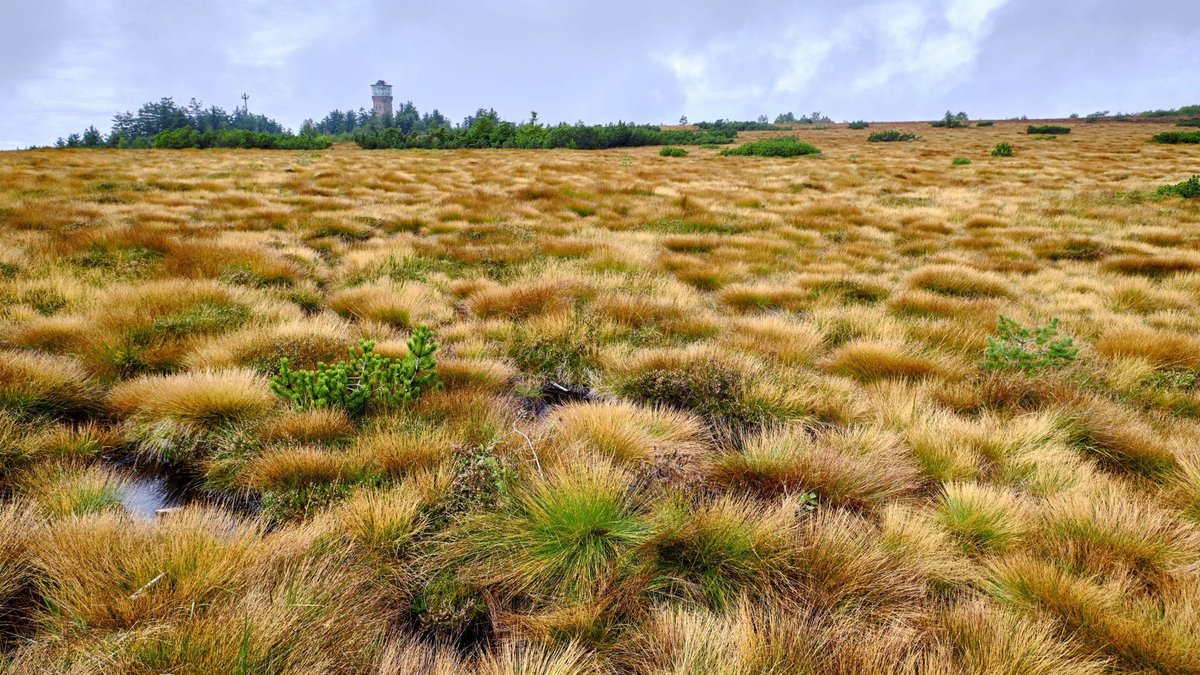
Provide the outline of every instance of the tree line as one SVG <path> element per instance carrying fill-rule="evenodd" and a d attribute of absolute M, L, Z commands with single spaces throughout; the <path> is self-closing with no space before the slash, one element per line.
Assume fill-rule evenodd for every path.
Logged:
<path fill-rule="evenodd" d="M 434 124 L 412 125 L 407 131 L 401 126 L 370 123 L 356 131 L 353 137 L 358 146 L 368 149 L 401 148 L 452 149 L 457 148 L 549 148 L 596 149 L 658 145 L 695 145 L 732 143 L 736 136 L 736 130 L 726 128 L 706 130 L 664 129 L 656 125 L 643 125 L 621 122 L 605 125 L 571 124 L 543 125 L 534 111 L 527 121 L 517 122 L 502 120 L 494 109 L 481 109 L 458 125 Z"/>
<path fill-rule="evenodd" d="M 159 100 L 145 103 L 135 113 L 127 111 L 113 116 L 111 130 L 105 136 L 93 124 L 81 133 L 73 133 L 56 141 L 56 147 L 112 148 L 191 147 L 225 147 L 311 149 L 330 146 L 332 140 L 316 133 L 295 135 L 273 119 L 261 114 L 251 113 L 245 108 L 236 108 L 231 113 L 216 105 L 206 107 L 193 97 L 187 105 L 179 105 L 169 96 Z"/>

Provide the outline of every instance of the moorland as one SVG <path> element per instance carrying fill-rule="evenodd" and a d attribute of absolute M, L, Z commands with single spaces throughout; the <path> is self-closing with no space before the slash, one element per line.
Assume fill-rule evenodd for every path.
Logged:
<path fill-rule="evenodd" d="M 1200 166 L 1200 145 L 1150 142 L 1171 123 L 1099 121 L 1040 136 L 1003 120 L 987 127 L 941 128 L 911 124 L 739 133 L 738 143 L 794 134 L 821 151 L 797 157 L 740 156 L 703 146 L 661 154 L 658 146 L 604 150 L 365 150 L 348 143 L 308 151 L 52 149 L 0 153 L 0 662 L 13 673 L 610 673 L 1200 673 L 1200 206 L 1183 184 Z"/>

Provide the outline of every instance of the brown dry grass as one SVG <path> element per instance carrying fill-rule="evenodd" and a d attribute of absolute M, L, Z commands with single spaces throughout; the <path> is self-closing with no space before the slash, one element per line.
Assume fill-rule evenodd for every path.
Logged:
<path fill-rule="evenodd" d="M 0 660 L 17 672 L 596 672 L 1067 673 L 1200 671 L 1200 340 L 1200 209 L 1192 202 L 1151 194 L 1194 173 L 1200 149 L 1147 144 L 1155 124 L 1083 123 L 1054 143 L 1032 143 L 1019 123 L 984 128 L 921 129 L 918 143 L 867 144 L 865 132 L 836 128 L 803 134 L 825 152 L 804 160 L 725 157 L 705 148 L 667 163 L 651 147 L 608 151 L 289 152 L 47 151 L 0 153 Z M 337 412 L 292 412 L 266 386 L 281 356 L 302 367 L 339 358 L 360 339 L 377 340 L 379 353 L 402 354 L 409 330 L 424 322 L 438 334 L 443 387 L 404 409 L 355 419 Z M 1082 350 L 1069 369 L 1037 373 L 985 372 L 979 364 L 999 313 L 1036 325 L 1055 317 Z M 247 514 L 214 504 L 148 523 L 123 512 L 129 476 L 110 464 L 149 458 L 187 479 L 204 499 L 233 499 Z M 570 385 L 589 400 L 555 399 L 553 385 Z M 1000 140 L 1017 146 L 1013 159 L 988 156 Z"/>

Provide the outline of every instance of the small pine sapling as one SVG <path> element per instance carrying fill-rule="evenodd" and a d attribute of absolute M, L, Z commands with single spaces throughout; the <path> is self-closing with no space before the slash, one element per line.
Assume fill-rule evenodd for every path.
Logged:
<path fill-rule="evenodd" d="M 288 400 L 299 411 L 333 408 L 340 408 L 353 415 L 362 414 L 370 403 L 393 406 L 415 400 L 424 391 L 437 385 L 436 362 L 433 358 L 437 345 L 429 328 L 421 325 L 407 341 L 409 354 L 402 359 L 395 359 L 374 353 L 375 341 L 364 340 L 350 350 L 349 359 L 331 364 L 319 363 L 315 370 L 292 370 L 286 358 L 281 359 L 279 372 L 272 380 L 271 387 L 276 394 Z"/>
<path fill-rule="evenodd" d="M 988 339 L 983 367 L 990 370 L 1015 370 L 1030 376 L 1044 368 L 1060 368 L 1075 360 L 1078 350 L 1070 337 L 1058 337 L 1059 320 L 1055 318 L 1045 325 L 1032 329 L 1025 328 L 1009 317 L 1001 315 L 998 320 L 998 337 Z"/>

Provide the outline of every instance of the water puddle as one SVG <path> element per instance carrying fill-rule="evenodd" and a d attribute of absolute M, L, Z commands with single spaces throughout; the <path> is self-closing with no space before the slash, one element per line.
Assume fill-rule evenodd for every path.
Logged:
<path fill-rule="evenodd" d="M 527 404 L 532 413 L 537 417 L 545 415 L 551 408 L 574 402 L 593 402 L 599 399 L 596 394 L 586 387 L 575 385 L 563 385 L 550 381 L 541 387 L 538 398 L 526 398 Z"/>
<path fill-rule="evenodd" d="M 177 489 L 173 489 L 168 480 L 160 476 L 127 476 L 127 483 L 121 498 L 122 504 L 128 513 L 136 519 L 147 520 L 155 520 L 160 510 L 181 506 L 185 502 Z"/>

